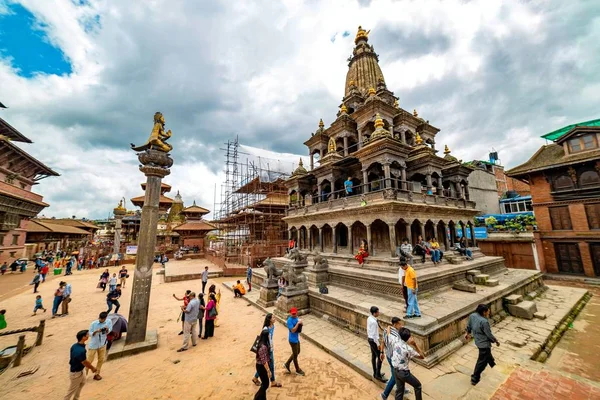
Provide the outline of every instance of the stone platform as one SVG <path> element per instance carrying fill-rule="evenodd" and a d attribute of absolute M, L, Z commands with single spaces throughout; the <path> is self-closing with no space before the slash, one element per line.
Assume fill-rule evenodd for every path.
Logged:
<path fill-rule="evenodd" d="M 148 330 L 146 333 L 146 338 L 143 342 L 126 345 L 126 334 L 123 335 L 121 339 L 114 341 L 107 355 L 107 360 L 111 360 L 124 357 L 131 355 L 138 354 L 142 352 L 153 350 L 158 347 L 158 335 L 157 330 Z"/>
<path fill-rule="evenodd" d="M 419 365 L 412 366 L 410 371 L 422 381 L 425 399 L 482 399 L 491 398 L 496 389 L 506 380 L 506 374 L 510 374 L 516 365 L 544 365 L 530 360 L 540 352 L 540 348 L 560 331 L 560 326 L 574 317 L 576 312 L 589 296 L 585 289 L 555 286 L 549 286 L 547 290 L 535 299 L 538 309 L 548 316 L 545 320 L 525 320 L 509 316 L 492 326 L 495 335 L 503 344 L 499 347 L 494 347 L 493 352 L 499 366 L 484 373 L 485 377 L 480 384 L 475 387 L 471 386 L 469 381 L 477 355 L 477 350 L 472 342 L 457 349 L 445 359 L 432 368 Z M 368 379 L 372 379 L 369 347 L 365 338 L 348 329 L 333 323 L 327 315 L 323 316 L 313 313 L 302 317 L 305 325 L 300 337 L 315 344 L 352 368 Z M 265 312 L 274 312 L 275 307 L 264 308 L 257 305 L 258 293 L 252 291 L 243 298 Z M 222 283 L 230 290 L 235 281 Z M 383 370 L 389 376 L 389 366 L 385 363 Z M 357 302 L 355 298 L 347 298 L 347 303 Z"/>
<path fill-rule="evenodd" d="M 200 260 L 194 259 L 196 260 L 173 260 L 165 263 L 164 274 L 165 283 L 188 280 L 201 279 L 202 272 L 204 271 L 205 266 L 209 266 L 209 279 L 212 279 L 223 276 L 223 270 L 205 259 Z"/>

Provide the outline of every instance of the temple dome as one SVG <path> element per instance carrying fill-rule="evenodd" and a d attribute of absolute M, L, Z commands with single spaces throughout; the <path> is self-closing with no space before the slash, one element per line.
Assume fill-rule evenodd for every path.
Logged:
<path fill-rule="evenodd" d="M 385 83 L 383 74 L 378 64 L 378 57 L 374 50 L 373 46 L 368 44 L 368 37 L 369 31 L 366 31 L 359 26 L 355 41 L 356 45 L 353 51 L 353 55 L 350 57 L 349 68 L 346 78 L 345 91 L 345 96 L 349 95 L 351 86 L 355 86 L 360 91 L 364 94 L 371 88 L 375 88 Z"/>

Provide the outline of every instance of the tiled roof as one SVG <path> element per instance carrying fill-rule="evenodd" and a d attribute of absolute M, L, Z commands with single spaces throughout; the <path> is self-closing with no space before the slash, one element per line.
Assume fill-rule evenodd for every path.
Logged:
<path fill-rule="evenodd" d="M 597 160 L 600 156 L 600 149 L 575 153 L 576 154 L 565 155 L 563 146 L 552 143 L 552 144 L 542 146 L 528 161 L 510 170 L 506 171 L 506 175 L 516 177 L 534 172 L 585 161 Z"/>
<path fill-rule="evenodd" d="M 73 234 L 82 235 L 88 235 L 91 233 L 84 230 L 73 226 L 58 224 L 32 219 L 28 221 L 26 231 L 33 233 L 44 233 L 48 232 L 61 233 Z"/>
<path fill-rule="evenodd" d="M 198 221 L 189 221 L 178 226 L 172 229 L 175 231 L 209 231 L 217 229 L 214 225 L 202 220 Z"/>

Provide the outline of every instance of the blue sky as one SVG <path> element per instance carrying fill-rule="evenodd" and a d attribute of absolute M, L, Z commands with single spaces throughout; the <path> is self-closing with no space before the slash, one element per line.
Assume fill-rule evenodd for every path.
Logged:
<path fill-rule="evenodd" d="M 61 75 L 72 73 L 71 64 L 60 49 L 51 43 L 46 33 L 47 26 L 42 22 L 36 19 L 32 13 L 19 4 L 14 3 L 7 6 L 6 13 L 0 13 L 0 53 L 4 59 L 9 59 L 12 67 L 16 69 L 19 75 L 28 78 L 40 73 Z"/>

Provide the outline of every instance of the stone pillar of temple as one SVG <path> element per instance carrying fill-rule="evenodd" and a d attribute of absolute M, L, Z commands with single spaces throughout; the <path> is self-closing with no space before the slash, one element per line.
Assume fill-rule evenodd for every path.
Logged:
<path fill-rule="evenodd" d="M 322 227 L 319 227 L 319 247 L 321 252 L 325 251 L 324 250 L 323 235 L 323 231 Z"/>
<path fill-rule="evenodd" d="M 468 183 L 465 183 L 463 194 L 463 198 L 467 200 L 469 200 L 469 192 Z"/>
<path fill-rule="evenodd" d="M 384 184 L 384 188 L 392 187 L 391 186 L 391 180 L 390 163 L 385 163 L 383 164 L 384 174 L 384 179 L 385 177 Z"/>
<path fill-rule="evenodd" d="M 427 173 L 426 175 L 427 193 L 428 194 L 432 194 L 432 190 L 433 186 L 432 183 L 432 178 L 431 173 Z"/>
<path fill-rule="evenodd" d="M 474 227 L 473 224 L 469 224 L 469 228 L 471 236 L 471 242 L 470 240 L 471 246 L 472 247 L 476 247 L 476 243 Z"/>
<path fill-rule="evenodd" d="M 351 226 L 349 227 L 348 228 L 348 246 L 349 252 L 352 256 L 354 253 L 353 241 L 352 230 L 352 226 Z"/>
<path fill-rule="evenodd" d="M 308 250 L 311 251 L 313 250 L 312 241 L 312 235 L 310 227 L 308 230 L 307 228 L 308 242 Z"/>
<path fill-rule="evenodd" d="M 367 239 L 368 250 L 369 254 L 374 255 L 374 250 L 372 246 L 372 242 L 371 237 L 372 239 L 371 230 L 371 225 L 370 223 L 366 225 L 367 237 L 366 241 Z"/>
<path fill-rule="evenodd" d="M 170 173 L 169 167 L 174 163 L 165 150 L 156 150 L 151 145 L 148 149 L 137 148 L 139 161 L 141 164 L 140 171 L 144 173 L 147 178 L 144 204 L 142 208 L 135 269 L 134 273 L 127 333 L 125 346 L 138 343 L 153 341 L 155 349 L 157 345 L 157 331 L 147 332 L 147 325 L 152 278 L 152 269 L 154 262 L 159 205 L 161 190 L 161 180 Z M 164 148 L 171 147 L 163 143 Z M 155 114 L 155 122 L 157 118 Z"/>
<path fill-rule="evenodd" d="M 123 202 L 120 200 L 119 204 L 113 211 L 115 218 L 115 231 L 114 236 L 113 255 L 113 259 L 110 261 L 114 261 L 118 260 L 118 255 L 120 252 L 121 233 L 122 225 L 122 219 L 126 214 L 126 210 L 123 206 Z"/>
<path fill-rule="evenodd" d="M 357 148 L 360 149 L 363 147 L 363 139 L 362 134 L 359 128 L 358 133 L 358 141 Z"/>
<path fill-rule="evenodd" d="M 314 155 L 312 152 L 310 155 L 310 169 L 313 170 L 314 168 Z"/>
<path fill-rule="evenodd" d="M 292 238 L 292 230 L 290 229 L 288 229 L 288 240 L 289 242 Z"/>
<path fill-rule="evenodd" d="M 404 130 L 401 130 L 400 133 L 400 138 L 402 143 L 404 144 L 408 143 L 406 141 L 406 134 Z"/>
<path fill-rule="evenodd" d="M 390 223 L 388 224 L 389 228 L 390 247 L 391 253 L 391 257 L 396 257 L 396 238 L 395 225 L 394 223 Z"/>
<path fill-rule="evenodd" d="M 401 168 L 401 183 L 400 188 L 404 190 L 410 190 L 410 188 L 408 186 L 406 172 L 406 167 L 402 167 L 404 168 Z"/>
<path fill-rule="evenodd" d="M 442 175 L 438 178 L 438 182 L 437 191 L 438 196 L 444 196 L 443 189 Z"/>
<path fill-rule="evenodd" d="M 344 136 L 343 139 L 344 152 L 344 156 L 348 156 L 349 151 L 348 146 L 348 137 L 346 136 Z"/>
<path fill-rule="evenodd" d="M 411 224 L 407 223 L 405 223 L 405 236 L 413 246 L 414 248 L 414 243 L 412 243 Z"/>
<path fill-rule="evenodd" d="M 364 169 L 362 170 L 363 176 L 363 193 L 365 193 L 369 192 L 368 173 L 366 169 Z"/>
<path fill-rule="evenodd" d="M 337 255 L 337 226 L 333 226 L 332 231 L 333 249 L 333 253 L 336 253 Z"/>
<path fill-rule="evenodd" d="M 449 240 L 447 230 L 448 232 L 448 226 L 446 225 L 444 225 L 444 231 L 443 240 L 445 248 L 445 251 L 448 251 L 450 248 Z"/>
<path fill-rule="evenodd" d="M 466 228 L 464 224 L 460 224 L 461 228 L 462 237 L 466 237 L 464 238 L 467 239 L 466 230 Z"/>

